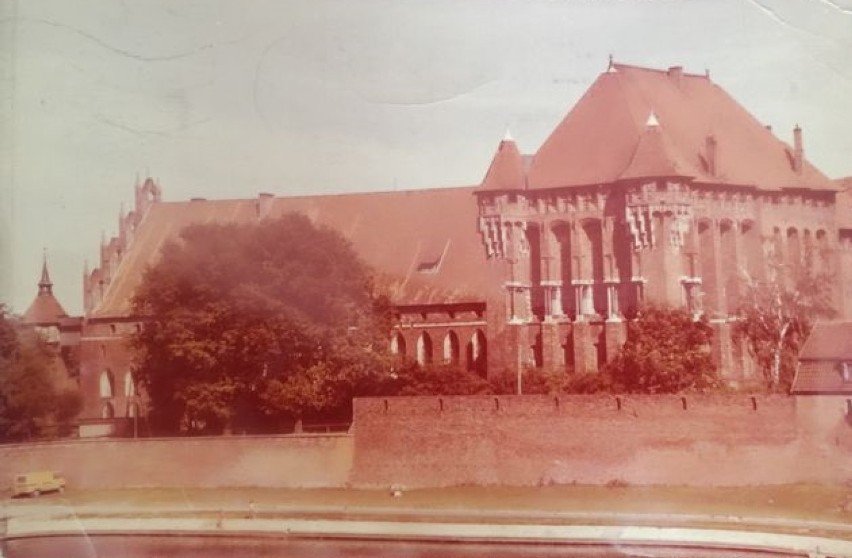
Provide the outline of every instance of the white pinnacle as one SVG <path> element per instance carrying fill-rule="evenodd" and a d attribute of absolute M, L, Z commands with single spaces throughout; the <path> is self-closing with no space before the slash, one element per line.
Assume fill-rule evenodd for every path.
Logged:
<path fill-rule="evenodd" d="M 646 126 L 651 127 L 656 127 L 660 125 L 658 120 L 654 112 L 652 111 L 649 116 L 646 122 Z"/>
<path fill-rule="evenodd" d="M 514 139 L 511 134 L 509 129 L 507 128 L 504 136 L 503 141 L 510 142 L 514 142 Z"/>

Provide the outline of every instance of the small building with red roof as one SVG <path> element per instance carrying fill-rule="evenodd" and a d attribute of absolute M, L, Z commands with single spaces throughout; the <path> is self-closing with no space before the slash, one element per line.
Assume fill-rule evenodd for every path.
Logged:
<path fill-rule="evenodd" d="M 799 354 L 799 365 L 791 392 L 795 395 L 834 395 L 852 397 L 852 320 L 842 322 L 820 322 L 815 325 Z"/>
<path fill-rule="evenodd" d="M 833 438 L 837 442 L 852 443 L 852 437 L 849 433 L 849 425 L 852 425 L 852 321 L 838 321 L 834 322 L 820 322 L 815 325 L 800 351 L 797 371 L 792 386 L 791 392 L 797 399 L 797 409 L 803 423 L 818 431 L 834 434 Z"/>

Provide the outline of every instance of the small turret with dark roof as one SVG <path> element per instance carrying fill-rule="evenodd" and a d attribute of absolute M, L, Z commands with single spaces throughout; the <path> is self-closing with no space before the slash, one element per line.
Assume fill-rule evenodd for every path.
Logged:
<path fill-rule="evenodd" d="M 67 314 L 59 302 L 53 294 L 52 289 L 53 285 L 49 275 L 47 260 L 46 255 L 44 255 L 41 276 L 38 286 L 38 293 L 36 297 L 29 307 L 24 315 L 23 323 L 30 325 L 49 325 L 58 324 L 62 319 L 67 317 Z"/>

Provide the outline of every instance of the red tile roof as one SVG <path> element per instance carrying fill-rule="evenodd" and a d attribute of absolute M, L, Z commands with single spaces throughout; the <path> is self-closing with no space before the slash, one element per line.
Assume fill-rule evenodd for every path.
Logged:
<path fill-rule="evenodd" d="M 38 286 L 38 294 L 25 313 L 23 319 L 23 323 L 31 325 L 54 324 L 58 324 L 68 317 L 67 314 L 52 292 L 52 283 L 49 274 L 46 256 L 42 268 L 41 276 Z"/>
<path fill-rule="evenodd" d="M 659 125 L 647 125 L 645 131 L 640 135 L 637 146 L 629 165 L 621 175 L 622 179 L 675 176 L 696 176 L 697 172 L 694 168 L 683 160 L 672 145 L 666 134 Z"/>
<path fill-rule="evenodd" d="M 510 139 L 504 139 L 500 143 L 480 188 L 487 190 L 513 190 L 526 188 L 525 169 L 525 161 L 514 141 Z"/>
<path fill-rule="evenodd" d="M 654 168 L 657 153 L 651 149 L 652 161 L 646 162 L 638 151 L 649 114 L 655 113 L 673 162 L 694 173 L 696 180 L 724 184 L 752 185 L 766 189 L 791 188 L 834 189 L 832 182 L 805 160 L 801 173 L 794 172 L 792 148 L 777 138 L 724 91 L 705 76 L 686 74 L 676 69 L 668 71 L 615 64 L 612 71 L 602 73 L 535 154 L 527 179 L 529 189 L 537 189 L 608 183 L 636 175 L 636 166 Z M 717 146 L 716 173 L 711 177 L 701 159 L 706 156 L 707 136 L 714 136 Z"/>
<path fill-rule="evenodd" d="M 810 335 L 804 344 L 799 355 L 799 360 L 852 360 L 852 322 L 819 322 L 814 327 Z"/>
<path fill-rule="evenodd" d="M 269 218 L 298 210 L 317 223 L 335 228 L 353 243 L 354 249 L 379 273 L 379 279 L 396 303 L 468 302 L 484 300 L 489 285 L 485 255 L 477 229 L 478 209 L 472 187 L 409 191 L 277 198 L 270 199 Z M 177 237 L 181 229 L 194 223 L 251 222 L 258 219 L 258 199 L 237 200 L 170 202 L 154 202 L 144 216 L 103 298 L 90 315 L 96 317 L 129 315 L 131 297 L 147 265 L 155 263 L 163 243 Z"/>
<path fill-rule="evenodd" d="M 791 390 L 793 395 L 839 395 L 852 394 L 852 382 L 844 381 L 840 363 L 833 361 L 808 361 L 800 364 L 798 371 Z"/>
<path fill-rule="evenodd" d="M 852 322 L 822 322 L 816 324 L 801 350 L 799 357 L 800 365 L 791 390 L 792 394 L 852 394 L 852 381 L 844 380 L 842 368 L 844 362 L 852 363 Z"/>
<path fill-rule="evenodd" d="M 38 294 L 27 310 L 23 317 L 23 323 L 31 325 L 40 324 L 57 324 L 61 322 L 63 318 L 67 317 L 67 314 L 53 294 L 50 292 L 43 292 Z"/>

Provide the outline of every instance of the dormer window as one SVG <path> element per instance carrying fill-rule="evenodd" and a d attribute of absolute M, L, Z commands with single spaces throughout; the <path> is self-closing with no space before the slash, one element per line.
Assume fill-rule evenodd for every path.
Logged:
<path fill-rule="evenodd" d="M 417 272 L 422 273 L 438 273 L 442 261 L 449 247 L 449 240 L 444 243 L 439 244 L 435 243 L 428 244 L 421 249 L 419 255 L 416 267 Z"/>

